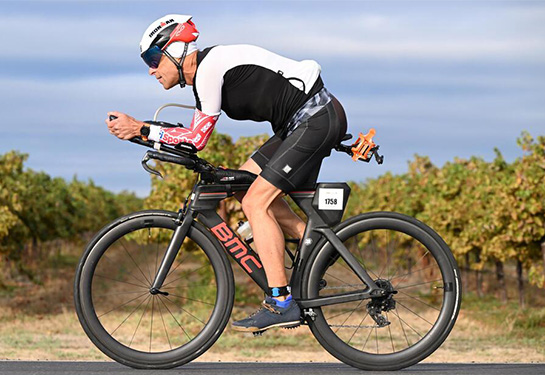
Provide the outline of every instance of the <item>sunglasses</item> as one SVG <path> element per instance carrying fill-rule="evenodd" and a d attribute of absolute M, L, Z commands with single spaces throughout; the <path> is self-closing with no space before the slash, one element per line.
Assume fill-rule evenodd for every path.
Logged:
<path fill-rule="evenodd" d="M 159 65 L 163 52 L 157 45 L 155 45 L 147 50 L 141 54 L 141 56 L 145 63 L 151 68 L 156 69 Z"/>

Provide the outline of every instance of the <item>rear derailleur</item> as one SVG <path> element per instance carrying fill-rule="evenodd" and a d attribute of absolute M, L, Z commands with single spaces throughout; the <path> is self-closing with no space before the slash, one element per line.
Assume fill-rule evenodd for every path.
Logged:
<path fill-rule="evenodd" d="M 383 313 L 383 312 L 387 312 L 396 308 L 396 303 L 392 295 L 397 294 L 392 285 L 388 280 L 380 279 L 375 280 L 375 284 L 386 292 L 385 294 L 379 297 L 373 297 L 370 302 L 367 303 L 367 310 L 372 319 L 375 321 L 379 328 L 387 326 L 391 324 L 391 323 Z"/>

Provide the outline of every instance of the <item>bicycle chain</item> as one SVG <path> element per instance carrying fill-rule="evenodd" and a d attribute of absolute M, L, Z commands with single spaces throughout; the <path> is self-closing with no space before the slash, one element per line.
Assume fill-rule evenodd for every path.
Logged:
<path fill-rule="evenodd" d="M 329 287 L 327 286 L 319 290 L 324 290 L 341 289 L 345 289 L 350 287 L 355 288 L 360 288 L 365 289 L 367 286 L 364 284 L 345 284 L 347 285 L 339 286 L 333 286 Z"/>
<path fill-rule="evenodd" d="M 382 328 L 381 326 L 377 325 L 340 325 L 330 324 L 327 326 L 334 328 L 374 328 Z"/>

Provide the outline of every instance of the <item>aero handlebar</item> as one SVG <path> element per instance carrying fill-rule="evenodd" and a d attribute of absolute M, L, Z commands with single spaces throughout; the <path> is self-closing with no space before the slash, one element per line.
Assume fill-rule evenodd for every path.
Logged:
<path fill-rule="evenodd" d="M 181 143 L 175 146 L 172 146 L 153 141 L 145 140 L 139 137 L 133 137 L 130 142 L 155 149 L 157 151 L 147 151 L 141 162 L 144 169 L 149 173 L 163 177 L 160 173 L 147 165 L 148 160 L 157 160 L 177 164 L 199 173 L 208 172 L 215 172 L 217 169 L 205 160 L 196 156 L 197 151 L 193 145 L 185 143 Z M 372 138 L 375 134 L 375 130 L 371 129 L 369 133 L 364 136 L 361 132 L 358 139 L 353 145 L 348 145 L 339 143 L 335 148 L 337 151 L 346 153 L 351 156 L 354 161 L 360 160 L 369 163 L 373 156 L 378 164 L 383 164 L 384 156 L 378 154 L 379 146 L 373 142 Z M 349 140 L 352 136 L 347 133 L 341 141 Z M 161 126 L 176 127 L 173 124 L 161 123 Z M 112 121 L 118 117 L 110 115 L 108 120 Z"/>

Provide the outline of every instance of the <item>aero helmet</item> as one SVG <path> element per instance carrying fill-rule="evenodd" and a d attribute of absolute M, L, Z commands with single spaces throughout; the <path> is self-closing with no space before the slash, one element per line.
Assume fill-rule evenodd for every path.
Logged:
<path fill-rule="evenodd" d="M 195 42 L 199 35 L 199 33 L 191 20 L 192 16 L 187 15 L 169 14 L 155 21 L 147 28 L 142 37 L 140 44 L 140 48 L 141 56 L 146 64 L 152 68 L 157 68 L 161 57 L 164 54 L 175 64 L 179 72 L 179 82 L 182 89 L 185 85 L 185 80 L 183 76 L 182 66 L 186 55 L 190 54 L 197 50 L 197 46 Z M 179 64 L 174 58 L 181 58 Z"/>

